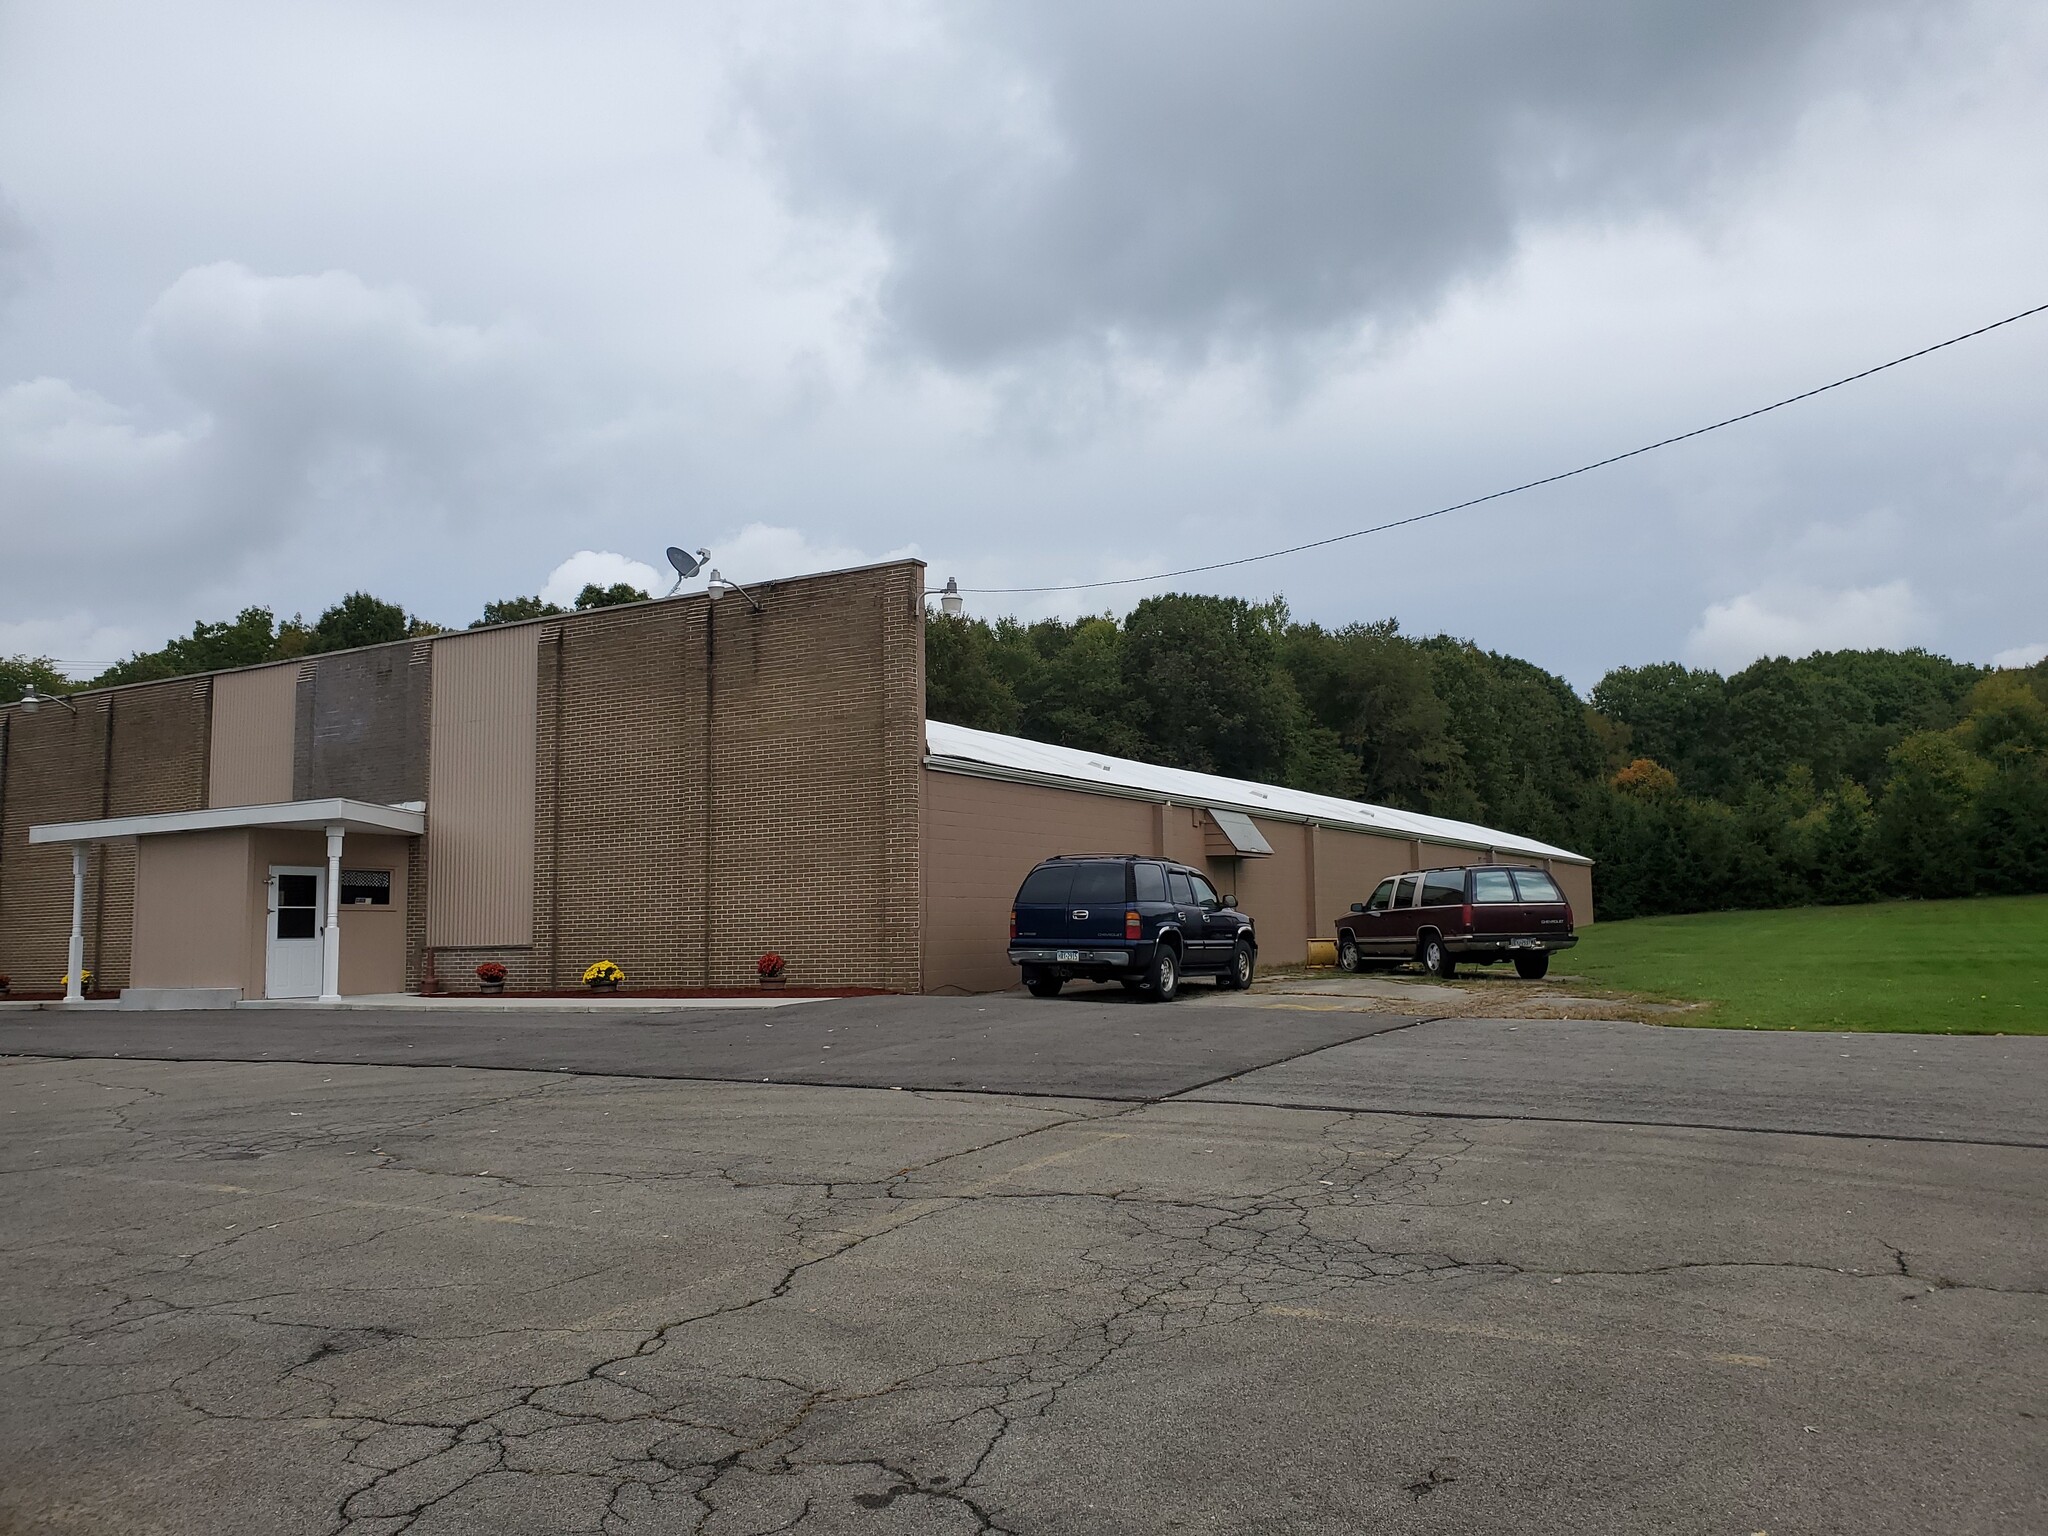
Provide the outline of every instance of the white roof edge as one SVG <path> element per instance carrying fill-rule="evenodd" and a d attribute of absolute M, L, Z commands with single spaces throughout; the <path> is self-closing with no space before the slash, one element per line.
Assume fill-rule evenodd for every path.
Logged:
<path fill-rule="evenodd" d="M 351 831 L 421 835 L 426 828 L 424 810 L 338 798 L 247 806 L 218 807 L 192 811 L 147 814 L 88 821 L 34 825 L 29 828 L 28 841 L 36 844 L 109 841 L 121 838 L 237 828 L 316 828 L 337 824 Z"/>
<path fill-rule="evenodd" d="M 935 721 L 927 721 L 927 766 L 937 770 L 1013 780 L 1207 808 L 1220 807 L 1278 820 L 1354 828 L 1380 835 L 1592 865 L 1587 856 L 1493 828 L 1314 793 L 1146 763 Z"/>

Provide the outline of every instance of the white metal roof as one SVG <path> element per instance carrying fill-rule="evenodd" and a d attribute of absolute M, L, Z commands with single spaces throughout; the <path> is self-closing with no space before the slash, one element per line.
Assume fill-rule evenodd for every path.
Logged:
<path fill-rule="evenodd" d="M 1588 857 L 1527 838 L 1474 824 L 1296 790 L 1151 764 L 929 720 L 926 725 L 929 765 L 935 769 L 1073 787 L 1210 808 L 1222 807 L 1280 819 L 1359 828 L 1399 838 L 1418 838 L 1449 845 L 1590 864 Z"/>
<path fill-rule="evenodd" d="M 28 830 L 30 843 L 98 842 L 133 837 L 240 828 L 255 828 L 319 830 L 338 825 L 348 832 L 419 835 L 424 832 L 425 816 L 419 805 L 382 805 L 343 798 L 328 798 L 301 802 L 211 808 L 194 811 L 137 815 L 93 821 L 34 825 Z"/>

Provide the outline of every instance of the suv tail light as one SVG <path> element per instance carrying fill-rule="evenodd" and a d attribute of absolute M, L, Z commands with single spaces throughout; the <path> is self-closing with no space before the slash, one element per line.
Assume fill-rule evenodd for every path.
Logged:
<path fill-rule="evenodd" d="M 1014 909 L 1010 912 L 1009 933 L 1009 938 L 1014 941 L 1018 935 L 1018 922 L 1016 913 Z"/>
<path fill-rule="evenodd" d="M 1462 905 L 1461 919 L 1463 928 L 1469 931 L 1473 928 L 1474 919 L 1473 914 L 1473 904 L 1469 900 Z"/>
<path fill-rule="evenodd" d="M 1135 910 L 1127 910 L 1124 920 L 1124 937 L 1128 940 L 1136 940 L 1141 937 L 1142 929 L 1141 917 L 1139 912 Z"/>

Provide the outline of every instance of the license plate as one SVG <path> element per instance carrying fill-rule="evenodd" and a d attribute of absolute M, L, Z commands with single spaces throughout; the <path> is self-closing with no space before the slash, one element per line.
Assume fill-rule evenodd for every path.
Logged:
<path fill-rule="evenodd" d="M 1056 950 L 1055 959 L 1057 963 L 1079 963 L 1081 956 L 1079 950 Z"/>
<path fill-rule="evenodd" d="M 1542 941 L 1537 939 L 1516 939 L 1510 941 L 1509 947 L 1513 949 L 1533 949 L 1542 947 Z"/>

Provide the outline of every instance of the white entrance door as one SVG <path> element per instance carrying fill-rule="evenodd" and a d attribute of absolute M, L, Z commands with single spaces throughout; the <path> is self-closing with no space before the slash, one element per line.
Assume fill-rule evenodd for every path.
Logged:
<path fill-rule="evenodd" d="M 271 866 L 269 873 L 269 896 L 265 995 L 270 998 L 317 997 L 322 989 L 322 928 L 326 871 L 318 867 Z"/>

